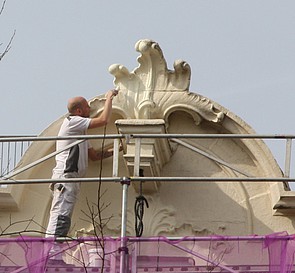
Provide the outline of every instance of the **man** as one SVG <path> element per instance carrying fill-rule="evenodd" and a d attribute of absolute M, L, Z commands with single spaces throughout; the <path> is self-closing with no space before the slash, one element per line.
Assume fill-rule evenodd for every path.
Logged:
<path fill-rule="evenodd" d="M 84 135 L 88 129 L 100 127 L 106 125 L 110 120 L 112 108 L 112 98 L 117 95 L 118 90 L 110 90 L 106 95 L 106 99 L 103 111 L 98 117 L 93 118 L 89 118 L 90 110 L 90 106 L 84 97 L 77 97 L 71 98 L 68 102 L 68 110 L 69 114 L 64 120 L 59 131 L 58 136 L 63 136 Z M 49 185 L 53 193 L 53 197 L 48 226 L 46 232 L 46 237 L 54 236 L 55 237 L 64 237 L 68 234 L 71 224 L 71 218 L 78 194 L 80 190 L 80 183 L 58 183 Z M 99 160 L 104 156 L 97 153 L 88 141 L 84 141 L 56 155 L 56 165 L 53 171 L 52 179 L 58 179 L 77 178 L 84 177 L 86 173 L 88 164 L 88 157 L 92 160 Z M 61 150 L 70 144 L 76 142 L 76 139 L 70 139 L 66 140 L 58 140 L 56 146 L 57 151 Z M 51 258 L 62 261 L 61 252 L 60 255 L 56 255 Z M 54 247 L 51 252 L 58 252 Z"/>

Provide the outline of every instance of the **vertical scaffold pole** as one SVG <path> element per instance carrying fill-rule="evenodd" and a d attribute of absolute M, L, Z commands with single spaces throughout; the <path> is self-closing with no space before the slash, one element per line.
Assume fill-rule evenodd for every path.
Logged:
<path fill-rule="evenodd" d="M 286 147 L 285 164 L 285 172 L 284 176 L 288 178 L 290 177 L 290 172 L 291 158 L 292 144 L 292 140 L 291 138 L 287 138 L 286 143 Z"/>
<path fill-rule="evenodd" d="M 118 177 L 119 159 L 119 139 L 114 139 L 113 156 L 113 177 Z"/>
<path fill-rule="evenodd" d="M 134 164 L 134 174 L 133 172 L 134 177 L 138 177 L 139 176 L 140 164 L 141 147 L 141 140 L 140 138 L 136 138 L 135 141 L 135 147 Z"/>
<path fill-rule="evenodd" d="M 127 268 L 128 270 L 127 263 L 128 254 L 127 241 L 126 235 L 127 217 L 127 210 L 128 192 L 128 188 L 130 184 L 130 178 L 126 177 L 121 178 L 121 183 L 123 187 L 122 194 L 122 212 L 121 233 L 121 242 L 119 250 L 120 254 L 120 273 L 127 273 Z"/>

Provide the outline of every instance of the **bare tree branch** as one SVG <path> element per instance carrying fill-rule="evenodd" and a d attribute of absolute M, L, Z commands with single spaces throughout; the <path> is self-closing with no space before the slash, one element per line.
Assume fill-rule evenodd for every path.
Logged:
<path fill-rule="evenodd" d="M 3 53 L 0 53 L 0 61 L 2 60 L 4 56 L 8 53 L 11 48 L 11 45 L 16 33 L 16 30 L 14 30 L 13 34 L 10 39 L 10 40 L 5 49 Z"/>
<path fill-rule="evenodd" d="M 33 218 L 35 217 L 33 217 L 30 219 L 26 220 L 12 221 L 12 218 L 10 214 L 9 224 L 8 226 L 4 228 L 0 227 L 0 237 L 2 237 L 14 235 L 18 235 L 22 233 L 28 233 L 33 232 L 37 233 L 44 234 L 44 233 L 40 231 L 36 231 L 35 229 L 29 229 L 33 224 L 44 229 L 41 225 L 39 225 Z M 23 226 L 25 223 L 25 227 L 22 227 L 22 230 L 18 231 L 11 231 L 10 233 L 9 229 L 17 227 L 18 225 Z"/>
<path fill-rule="evenodd" d="M 10 40 L 7 45 L 3 53 L 0 52 L 0 61 L 2 60 L 4 56 L 8 53 L 11 48 L 12 42 L 15 36 L 16 32 L 16 30 L 14 30 L 13 34 L 10 39 Z M 2 4 L 0 8 L 0 16 L 1 16 L 4 10 L 6 3 L 7 0 L 4 0 L 2 3 Z M 2 44 L 4 43 L 0 43 L 0 46 L 4 45 Z"/>
<path fill-rule="evenodd" d="M 1 7 L 0 11 L 0 15 L 1 15 L 4 9 L 6 2 L 6 0 L 4 0 Z"/>

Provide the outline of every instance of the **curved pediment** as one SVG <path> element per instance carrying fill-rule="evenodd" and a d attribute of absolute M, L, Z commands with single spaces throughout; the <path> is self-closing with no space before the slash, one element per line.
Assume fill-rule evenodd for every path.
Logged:
<path fill-rule="evenodd" d="M 114 84 L 120 88 L 120 92 L 113 100 L 113 110 L 111 120 L 107 127 L 106 133 L 121 133 L 127 136 L 120 141 L 124 149 L 119 154 L 118 173 L 120 177 L 133 176 L 134 166 L 143 168 L 146 177 L 226 177 L 280 177 L 282 173 L 272 154 L 261 139 L 228 139 L 213 138 L 176 140 L 169 138 L 145 140 L 141 142 L 140 160 L 135 160 L 136 142 L 128 137 L 134 133 L 187 134 L 255 134 L 254 130 L 240 118 L 217 103 L 201 95 L 189 91 L 191 72 L 189 64 L 181 60 L 175 61 L 173 70 L 168 69 L 162 50 L 157 43 L 151 40 L 140 40 L 134 47 L 141 55 L 137 58 L 139 66 L 131 72 L 121 64 L 110 65 L 109 71 L 114 77 Z M 147 222 L 144 235 L 148 236 L 165 235 L 177 236 L 191 235 L 224 234 L 240 235 L 278 231 L 283 227 L 289 232 L 294 229 L 289 219 L 274 215 L 273 207 L 285 192 L 282 183 L 274 182 L 247 183 L 243 181 L 234 183 L 211 182 L 189 183 L 182 181 L 175 183 L 155 183 L 148 188 L 148 182 L 143 185 L 145 193 L 151 204 L 145 215 Z M 46 223 L 50 196 L 46 185 L 34 185 L 19 189 L 17 196 L 17 206 L 29 216 L 32 212 L 33 204 L 40 204 L 36 213 L 38 221 Z M 118 234 L 121 223 L 120 207 L 121 193 L 120 185 L 114 183 L 104 184 L 106 192 L 103 198 L 107 203 L 111 200 L 107 213 L 114 216 L 106 226 L 108 235 Z M 81 211 L 87 211 L 85 197 L 95 203 L 97 199 L 95 183 L 85 183 L 82 188 L 81 196 L 73 216 L 73 221 L 76 230 L 93 230 L 81 218 Z M 34 159 L 40 158 L 55 150 L 54 141 L 33 143 L 22 160 L 22 164 L 29 164 Z M 54 162 L 52 158 L 41 166 L 33 168 L 17 178 L 49 178 Z M 103 109 L 105 100 L 104 95 L 99 95 L 89 101 L 91 108 L 91 117 L 97 116 Z M 56 135 L 63 116 L 43 131 L 42 136 Z M 102 164 L 104 176 L 112 176 L 112 159 L 105 159 Z M 94 162 L 90 162 L 87 177 L 98 177 L 98 165 Z M 88 131 L 92 135 L 100 135 L 104 133 L 104 127 Z M 138 193 L 135 187 L 129 193 L 131 200 L 135 200 Z M 128 234 L 133 234 L 133 221 L 129 216 Z M 91 143 L 94 148 L 101 149 L 101 140 Z M 113 145 L 113 140 L 106 139 L 106 145 Z M 28 195 L 31 200 L 24 200 Z M 283 202 L 280 206 L 286 206 Z M 133 213 L 131 208 L 129 214 Z"/>

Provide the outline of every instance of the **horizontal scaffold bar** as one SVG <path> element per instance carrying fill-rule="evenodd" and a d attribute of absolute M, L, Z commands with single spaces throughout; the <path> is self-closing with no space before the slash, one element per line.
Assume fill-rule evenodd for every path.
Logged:
<path fill-rule="evenodd" d="M 201 241 L 262 241 L 266 239 L 285 240 L 295 240 L 295 234 L 288 235 L 272 234 L 267 235 L 257 235 L 235 236 L 220 236 L 216 235 L 208 236 L 204 236 L 200 237 L 196 236 L 174 237 L 168 236 L 139 237 L 135 237 L 129 236 L 122 238 L 129 242 L 154 242 L 169 241 L 173 242 L 188 241 L 192 241 L 196 242 Z M 28 242 L 32 242 L 59 241 L 63 242 L 68 241 L 88 242 L 104 240 L 105 242 L 110 241 L 121 241 L 122 237 L 109 236 L 101 237 L 94 237 L 96 236 L 88 237 L 60 237 L 56 238 L 52 237 L 32 237 L 21 235 L 23 236 L 10 238 L 4 237 L 0 237 L 0 243 L 6 243 L 19 241 Z"/>
<path fill-rule="evenodd" d="M 131 138 L 199 138 L 197 139 L 204 138 L 226 138 L 261 139 L 294 139 L 295 135 L 281 134 L 115 134 L 103 135 L 91 135 L 69 136 L 61 137 L 53 136 L 49 136 L 45 137 L 41 136 L 0 136 L 0 142 L 25 141 L 50 141 L 66 139 L 100 139 Z"/>
<path fill-rule="evenodd" d="M 152 182 L 156 181 L 163 182 L 295 182 L 295 178 L 279 177 L 133 177 L 129 178 L 131 182 Z M 86 183 L 87 182 L 91 183 L 104 182 L 122 182 L 126 178 L 118 177 L 104 177 L 100 178 L 78 178 L 56 179 L 29 179 L 11 180 L 13 179 L 5 180 L 0 180 L 0 185 L 32 184 L 57 183 L 78 183 L 82 182 Z"/>

